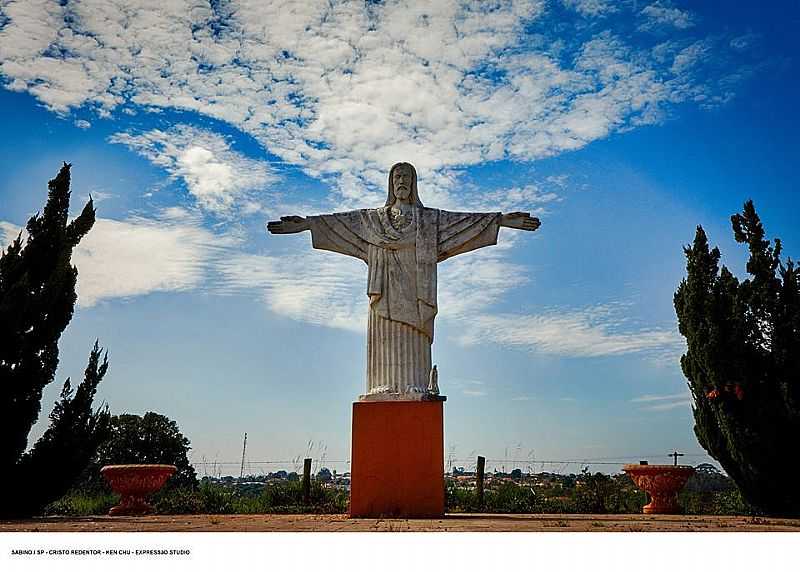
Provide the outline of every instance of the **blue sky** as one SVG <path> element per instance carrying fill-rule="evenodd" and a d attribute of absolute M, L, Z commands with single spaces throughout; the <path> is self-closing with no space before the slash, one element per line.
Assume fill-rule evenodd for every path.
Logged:
<path fill-rule="evenodd" d="M 677 330 L 671 296 L 684 274 L 683 248 L 701 223 L 737 275 L 744 272 L 744 251 L 732 239 L 728 218 L 752 197 L 770 235 L 783 238 L 787 253 L 797 255 L 799 206 L 793 179 L 798 154 L 797 3 L 637 1 L 565 0 L 518 2 L 279 2 L 180 0 L 116 4 L 100 0 L 67 2 L 11 1 L 0 3 L 0 170 L 0 238 L 7 242 L 46 199 L 46 184 L 64 160 L 73 163 L 73 209 L 77 212 L 91 192 L 99 220 L 73 256 L 79 271 L 79 307 L 61 342 L 61 367 L 44 400 L 43 419 L 66 376 L 79 377 L 95 337 L 109 349 L 111 368 L 97 395 L 114 413 L 156 411 L 175 419 L 192 442 L 194 462 L 237 461 L 246 430 L 251 472 L 289 468 L 307 454 L 341 472 L 347 468 L 351 403 L 364 388 L 366 298 L 364 264 L 311 248 L 309 236 L 266 236 L 264 223 L 281 215 L 317 213 L 383 205 L 387 169 L 398 160 L 416 164 L 425 206 L 472 211 L 531 210 L 544 224 L 534 235 L 502 230 L 498 246 L 452 259 L 440 265 L 437 337 L 433 350 L 446 403 L 446 452 L 460 466 L 482 453 L 493 467 L 578 471 L 580 466 L 548 460 L 664 461 L 674 447 L 691 463 L 707 461 L 693 435 L 689 394 L 677 362 L 684 346 Z M 619 466 L 594 464 L 593 469 L 614 472 Z"/>

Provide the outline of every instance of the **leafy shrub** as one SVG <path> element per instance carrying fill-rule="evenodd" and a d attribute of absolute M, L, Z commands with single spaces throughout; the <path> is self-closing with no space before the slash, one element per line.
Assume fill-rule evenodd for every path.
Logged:
<path fill-rule="evenodd" d="M 269 484 L 265 487 L 260 499 L 266 512 L 281 513 L 299 513 L 303 512 L 324 513 L 343 513 L 347 511 L 348 497 L 347 492 L 337 489 L 323 487 L 319 482 L 312 482 L 311 485 L 308 505 L 303 504 L 302 483 L 298 482 L 282 482 L 273 484 Z"/>
<path fill-rule="evenodd" d="M 155 509 L 158 514 L 199 514 L 204 512 L 203 499 L 200 492 L 186 487 L 176 487 L 172 488 L 166 488 L 159 492 L 152 501 Z"/>
<path fill-rule="evenodd" d="M 203 482 L 199 488 L 198 494 L 201 511 L 206 514 L 230 514 L 235 513 L 234 502 L 235 504 L 236 494 L 234 490 L 207 482 Z"/>
<path fill-rule="evenodd" d="M 530 513 L 541 512 L 543 504 L 532 488 L 514 483 L 503 483 L 495 488 L 489 488 L 484 491 L 484 502 L 482 507 L 479 502 L 476 491 L 457 487 L 454 483 L 447 483 L 445 491 L 447 512 L 471 512 L 506 513 Z"/>
<path fill-rule="evenodd" d="M 465 512 L 470 513 L 481 512 L 483 508 L 479 505 L 476 492 L 474 491 L 459 487 L 454 483 L 450 481 L 446 481 L 445 488 L 445 507 L 446 512 L 455 513 L 461 513 Z"/>
<path fill-rule="evenodd" d="M 82 492 L 78 491 L 69 493 L 46 507 L 44 511 L 45 515 L 52 516 L 82 516 L 103 515 L 107 514 L 111 507 L 115 506 L 119 501 L 119 496 L 114 494 L 95 491 Z"/>

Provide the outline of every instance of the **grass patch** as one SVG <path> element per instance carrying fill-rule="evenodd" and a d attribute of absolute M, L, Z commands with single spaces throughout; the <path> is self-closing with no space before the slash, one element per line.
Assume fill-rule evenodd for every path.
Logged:
<path fill-rule="evenodd" d="M 111 507 L 115 506 L 119 501 L 119 496 L 114 494 L 100 491 L 92 492 L 75 491 L 69 493 L 60 499 L 47 506 L 45 510 L 45 515 L 80 516 L 106 515 Z"/>
<path fill-rule="evenodd" d="M 304 502 L 301 483 L 287 481 L 256 487 L 240 488 L 204 482 L 197 489 L 181 488 L 167 488 L 154 495 L 149 501 L 154 507 L 157 514 L 300 514 L 313 513 L 338 514 L 347 512 L 348 496 L 345 491 L 324 487 L 319 483 L 312 483 L 308 504 Z M 120 501 L 117 495 L 99 491 L 74 491 L 48 506 L 46 515 L 87 516 L 107 514 L 109 509 Z"/>

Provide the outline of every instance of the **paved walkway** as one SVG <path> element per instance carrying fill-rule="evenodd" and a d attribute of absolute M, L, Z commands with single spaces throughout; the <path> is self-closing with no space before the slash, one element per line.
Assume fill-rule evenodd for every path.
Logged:
<path fill-rule="evenodd" d="M 787 531 L 800 532 L 800 519 L 787 519 L 746 517 L 643 515 L 513 515 L 453 514 L 441 519 L 404 520 L 400 519 L 350 519 L 345 515 L 200 515 L 121 517 L 51 517 L 17 521 L 0 521 L 0 532 L 236 532 L 366 532 L 371 531 L 394 532 L 548 532 L 688 532 L 692 531 L 735 532 Z"/>

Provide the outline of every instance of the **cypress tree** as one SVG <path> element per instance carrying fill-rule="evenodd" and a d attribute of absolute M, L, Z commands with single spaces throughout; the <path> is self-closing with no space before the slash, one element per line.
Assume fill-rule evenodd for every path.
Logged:
<path fill-rule="evenodd" d="M 755 508 L 768 514 L 800 516 L 800 492 L 796 480 L 800 463 L 795 453 L 800 430 L 800 273 L 791 258 L 784 265 L 780 258 L 782 247 L 780 240 L 768 241 L 752 201 L 748 201 L 741 212 L 730 217 L 735 239 L 749 248 L 748 278 L 741 282 L 724 266 L 719 267 L 719 248 L 710 249 L 704 229 L 698 225 L 693 245 L 684 248 L 687 260 L 687 275 L 675 293 L 674 300 L 680 331 L 687 341 L 687 351 L 680 364 L 693 396 L 694 430 L 701 445 L 717 460 L 736 483 L 745 499 Z"/>
<path fill-rule="evenodd" d="M 6 514 L 32 514 L 47 502 L 58 497 L 64 482 L 73 480 L 82 469 L 96 448 L 95 441 L 104 439 L 108 432 L 108 412 L 92 412 L 91 405 L 95 390 L 107 367 L 106 359 L 99 365 L 100 349 L 96 346 L 91 355 L 85 378 L 74 394 L 68 380 L 52 415 L 50 428 L 29 453 L 25 454 L 29 432 L 39 416 L 43 388 L 53 381 L 58 364 L 58 340 L 72 317 L 76 296 L 77 269 L 71 264 L 72 250 L 95 223 L 95 212 L 91 198 L 78 217 L 68 223 L 70 192 L 70 165 L 65 163 L 56 177 L 50 181 L 48 199 L 43 213 L 34 215 L 27 223 L 28 237 L 24 245 L 21 234 L 0 256 L 0 478 L 7 492 L 11 484 L 25 494 L 15 494 L 12 502 L 0 503 L 0 511 Z M 33 472 L 46 470 L 49 476 L 43 489 L 30 488 L 42 478 Z M 74 463 L 83 465 L 75 471 Z"/>
<path fill-rule="evenodd" d="M 33 447 L 21 457 L 13 473 L 16 477 L 15 488 L 17 492 L 8 502 L 7 512 L 14 515 L 29 515 L 40 514 L 46 505 L 64 495 L 90 463 L 100 444 L 110 436 L 110 414 L 105 406 L 93 412 L 92 404 L 97 387 L 108 369 L 108 358 L 96 341 L 90 355 L 83 382 L 74 391 L 68 378 L 63 387 L 59 399 L 50 414 L 50 425 Z"/>

